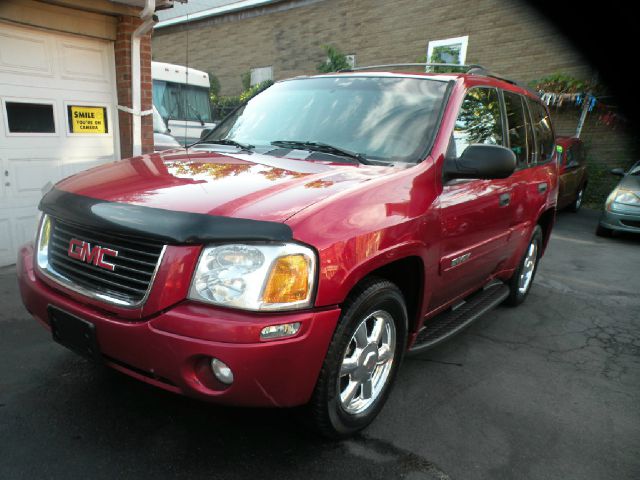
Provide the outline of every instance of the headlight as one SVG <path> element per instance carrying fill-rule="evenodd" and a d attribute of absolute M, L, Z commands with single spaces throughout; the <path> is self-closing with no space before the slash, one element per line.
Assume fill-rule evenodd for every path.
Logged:
<path fill-rule="evenodd" d="M 606 204 L 609 211 L 612 203 L 616 203 L 623 204 L 627 205 L 640 206 L 640 196 L 636 193 L 634 191 L 622 189 L 615 189 L 610 195 L 607 200 Z"/>
<path fill-rule="evenodd" d="M 50 217 L 44 213 L 41 218 L 38 232 L 36 236 L 36 260 L 39 267 L 43 269 L 47 267 L 48 263 L 48 250 L 51 237 L 51 228 L 52 226 Z"/>
<path fill-rule="evenodd" d="M 296 244 L 265 245 L 243 244 L 229 244 L 203 248 L 190 288 L 189 298 L 222 306 L 251 310 L 284 310 L 305 308 L 311 306 L 315 278 L 316 260 L 315 254 L 310 248 Z"/>

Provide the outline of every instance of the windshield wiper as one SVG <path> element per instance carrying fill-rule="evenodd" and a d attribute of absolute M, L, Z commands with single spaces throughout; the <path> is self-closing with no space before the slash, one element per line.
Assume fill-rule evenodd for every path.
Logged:
<path fill-rule="evenodd" d="M 197 143 L 202 144 L 216 144 L 223 145 L 234 146 L 240 149 L 248 152 L 252 151 L 255 147 L 254 145 L 246 144 L 241 143 L 230 139 L 218 139 L 216 140 L 208 140 Z"/>
<path fill-rule="evenodd" d="M 272 145 L 279 147 L 308 150 L 336 155 L 354 159 L 360 163 L 369 165 L 371 163 L 364 155 L 325 143 L 308 141 L 282 140 L 271 141 Z"/>

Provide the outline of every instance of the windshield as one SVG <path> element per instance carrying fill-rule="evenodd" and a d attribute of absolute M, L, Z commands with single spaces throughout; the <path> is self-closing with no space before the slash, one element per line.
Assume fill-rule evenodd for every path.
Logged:
<path fill-rule="evenodd" d="M 184 120 L 210 122 L 212 121 L 208 88 L 182 84 L 158 80 L 153 80 L 153 103 L 163 118 L 174 120 Z"/>
<path fill-rule="evenodd" d="M 272 142 L 295 141 L 323 143 L 362 155 L 368 158 L 389 161 L 416 162 L 434 133 L 447 88 L 446 82 L 431 79 L 343 76 L 297 79 L 277 83 L 252 99 L 247 104 L 230 115 L 213 131 L 206 141 L 226 139 L 253 146 L 270 146 Z"/>

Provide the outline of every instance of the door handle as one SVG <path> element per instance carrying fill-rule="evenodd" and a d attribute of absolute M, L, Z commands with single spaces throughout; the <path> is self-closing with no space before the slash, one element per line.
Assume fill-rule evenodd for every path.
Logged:
<path fill-rule="evenodd" d="M 510 204 L 510 200 L 511 196 L 510 193 L 504 193 L 499 196 L 499 206 L 502 207 L 507 206 Z"/>
<path fill-rule="evenodd" d="M 549 185 L 545 182 L 538 184 L 538 191 L 539 193 L 543 193 L 547 191 L 548 186 Z"/>

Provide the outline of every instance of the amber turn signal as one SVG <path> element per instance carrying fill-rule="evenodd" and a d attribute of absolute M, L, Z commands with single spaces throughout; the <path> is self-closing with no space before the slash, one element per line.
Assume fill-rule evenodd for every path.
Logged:
<path fill-rule="evenodd" d="M 310 281 L 309 277 L 310 267 L 309 259 L 304 255 L 298 254 L 279 257 L 273 266 L 269 275 L 262 297 L 263 303 L 276 304 L 290 303 L 302 301 L 308 298 L 310 286 Z"/>

